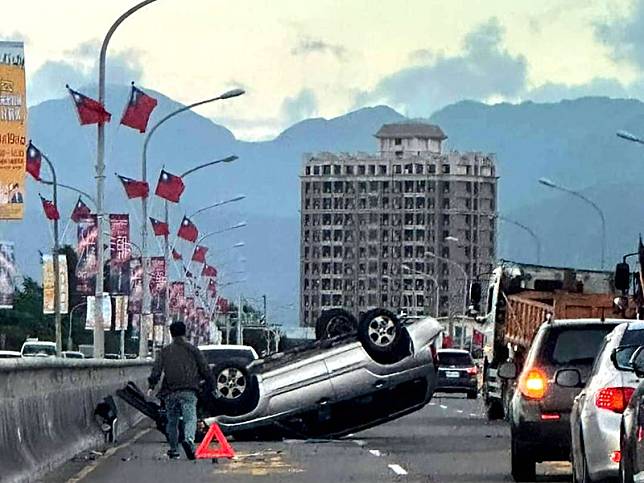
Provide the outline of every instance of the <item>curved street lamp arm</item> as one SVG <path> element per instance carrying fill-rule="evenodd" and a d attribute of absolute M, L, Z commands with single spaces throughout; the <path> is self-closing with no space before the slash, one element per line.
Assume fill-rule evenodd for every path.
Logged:
<path fill-rule="evenodd" d="M 194 172 L 206 167 L 217 164 L 221 163 L 225 163 L 234 161 L 238 159 L 238 156 L 232 155 L 225 158 L 220 159 L 209 162 L 195 167 L 188 170 L 181 174 L 182 178 Z"/>
<path fill-rule="evenodd" d="M 501 220 L 516 226 L 522 229 L 528 233 L 533 239 L 535 243 L 537 250 L 537 264 L 540 264 L 541 252 L 541 243 L 539 238 L 533 230 L 527 226 L 521 223 L 511 219 L 509 219 L 501 215 L 497 215 L 497 218 Z"/>
<path fill-rule="evenodd" d="M 95 198 L 90 195 L 86 192 L 72 186 L 61 183 L 57 183 L 58 188 L 64 188 L 77 193 L 85 197 L 95 205 L 97 204 Z M 39 182 L 46 185 L 53 185 L 54 183 L 53 181 L 47 180 L 40 178 Z"/>
<path fill-rule="evenodd" d="M 601 237 L 602 235 L 601 252 L 601 268 L 603 269 L 605 266 L 605 259 L 606 237 L 606 222 L 604 213 L 598 205 L 590 199 L 585 196 L 577 191 L 566 188 L 558 187 L 563 191 L 568 193 L 584 201 L 592 207 L 600 217 L 602 230 Z"/>
<path fill-rule="evenodd" d="M 188 218 L 192 218 L 201 213 L 210 209 L 227 204 L 234 202 L 239 201 L 245 198 L 246 197 L 241 195 L 239 196 L 228 200 L 220 201 L 216 203 L 200 209 L 191 214 Z"/>

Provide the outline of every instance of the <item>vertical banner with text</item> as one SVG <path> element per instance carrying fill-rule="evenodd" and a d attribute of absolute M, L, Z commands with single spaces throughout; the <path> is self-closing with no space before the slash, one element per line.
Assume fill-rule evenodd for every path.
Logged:
<path fill-rule="evenodd" d="M 134 314 L 141 314 L 142 310 L 143 288 L 142 282 L 143 268 L 141 258 L 131 258 L 129 263 L 130 265 L 130 294 L 128 308 L 129 313 Z"/>
<path fill-rule="evenodd" d="M 185 284 L 182 282 L 172 282 L 170 285 L 170 303 L 169 301 L 170 312 L 172 316 L 178 316 L 180 315 L 185 303 L 184 301 L 185 297 Z"/>
<path fill-rule="evenodd" d="M 16 288 L 15 283 L 15 278 L 17 274 L 16 269 L 14 246 L 13 242 L 0 241 L 0 309 L 9 309 L 13 308 L 14 297 Z"/>
<path fill-rule="evenodd" d="M 54 279 L 53 256 L 45 253 L 42 258 L 43 264 L 43 314 L 55 314 L 54 293 Z M 66 254 L 59 254 L 59 272 L 60 294 L 60 313 L 64 314 L 68 313 L 68 299 L 69 295 L 68 286 L 68 275 Z"/>
<path fill-rule="evenodd" d="M 27 129 L 27 110 L 24 59 L 24 47 L 23 42 L 14 42 L 0 41 L 0 220 L 18 220 L 23 218 L 24 204 L 24 190 L 26 137 Z"/>
<path fill-rule="evenodd" d="M 129 219 L 129 215 L 125 214 L 109 214 L 110 232 L 110 251 L 111 255 L 110 260 L 110 294 L 128 295 L 130 292 L 130 261 L 131 257 Z"/>
<path fill-rule="evenodd" d="M 151 257 L 149 262 L 150 266 L 149 272 L 150 276 L 151 311 L 152 314 L 163 314 L 165 310 L 166 284 L 166 269 L 164 257 Z"/>
<path fill-rule="evenodd" d="M 112 306 L 109 293 L 104 292 L 102 298 L 101 298 L 104 330 L 109 331 L 111 327 L 112 311 Z M 96 296 L 87 296 L 86 315 L 86 321 L 85 328 L 88 330 L 93 330 L 95 324 Z"/>
<path fill-rule="evenodd" d="M 128 295 L 118 295 L 114 297 L 114 325 L 115 323 L 114 331 L 123 331 L 127 330 L 128 322 L 128 314 L 127 310 L 128 304 Z"/>
<path fill-rule="evenodd" d="M 96 277 L 98 272 L 97 255 L 97 220 L 96 215 L 91 215 L 79 220 L 77 231 L 77 252 L 78 260 L 76 270 L 77 285 L 76 288 L 77 292 L 82 295 L 94 295 L 96 288 Z"/>

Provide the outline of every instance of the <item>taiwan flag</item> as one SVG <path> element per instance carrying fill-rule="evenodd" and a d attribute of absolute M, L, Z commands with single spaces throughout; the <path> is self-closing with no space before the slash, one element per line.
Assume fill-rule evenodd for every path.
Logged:
<path fill-rule="evenodd" d="M 215 277 L 217 276 L 217 272 L 216 268 L 207 264 L 203 266 L 203 269 L 201 275 L 205 277 Z"/>
<path fill-rule="evenodd" d="M 172 257 L 173 259 L 179 261 L 177 260 L 182 260 L 182 256 L 177 250 L 173 248 L 172 251 Z"/>
<path fill-rule="evenodd" d="M 99 102 L 85 95 L 73 90 L 67 86 L 69 92 L 75 105 L 79 119 L 81 125 L 98 124 L 102 124 L 111 121 L 111 114 L 105 110 L 104 106 Z"/>
<path fill-rule="evenodd" d="M 40 151 L 30 142 L 26 151 L 26 171 L 33 176 L 33 179 L 40 180 L 40 173 L 42 161 L 42 155 Z"/>
<path fill-rule="evenodd" d="M 78 200 L 72 212 L 71 216 L 71 220 L 75 223 L 79 223 L 80 220 L 88 217 L 91 213 L 90 208 L 85 204 L 80 196 L 79 196 Z"/>
<path fill-rule="evenodd" d="M 207 289 L 208 293 L 213 297 L 215 297 L 217 292 L 217 288 L 216 283 L 214 279 L 210 279 L 208 284 Z"/>
<path fill-rule="evenodd" d="M 148 183 L 144 181 L 140 181 L 136 180 L 123 176 L 117 174 L 117 175 L 121 181 L 127 195 L 129 199 L 140 198 L 144 198 L 148 196 L 149 192 L 149 187 Z"/>
<path fill-rule="evenodd" d="M 184 191 L 185 187 L 181 177 L 172 174 L 162 169 L 155 192 L 156 195 L 169 201 L 175 203 L 179 202 L 181 195 Z"/>
<path fill-rule="evenodd" d="M 130 98 L 121 120 L 121 124 L 138 130 L 143 134 L 146 130 L 151 113 L 157 104 L 157 100 L 148 95 L 136 87 L 132 83 Z"/>
<path fill-rule="evenodd" d="M 206 254 L 208 250 L 208 248 L 203 246 L 197 246 L 194 251 L 192 258 L 192 262 L 193 261 L 200 263 L 205 263 L 206 259 Z"/>
<path fill-rule="evenodd" d="M 52 220 L 59 220 L 60 216 L 57 208 L 55 204 L 51 201 L 46 199 L 40 195 L 40 196 L 44 212 L 47 219 Z"/>
<path fill-rule="evenodd" d="M 193 243 L 197 240 L 199 232 L 195 224 L 188 218 L 184 216 L 177 234 L 178 237 Z"/>
<path fill-rule="evenodd" d="M 155 236 L 168 236 L 169 234 L 169 224 L 151 217 L 150 218 L 150 219 L 153 229 Z"/>

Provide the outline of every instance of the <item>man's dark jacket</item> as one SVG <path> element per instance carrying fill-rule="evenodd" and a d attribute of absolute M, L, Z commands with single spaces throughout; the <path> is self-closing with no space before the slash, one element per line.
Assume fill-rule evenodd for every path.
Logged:
<path fill-rule="evenodd" d="M 174 391 L 190 390 L 198 393 L 201 381 L 206 381 L 207 387 L 212 387 L 212 378 L 206 361 L 199 349 L 186 341 L 184 337 L 176 337 L 172 343 L 162 349 L 158 354 L 153 367 L 152 372 L 148 380 L 150 389 L 154 389 L 163 373 L 164 377 L 159 395 L 164 395 Z"/>

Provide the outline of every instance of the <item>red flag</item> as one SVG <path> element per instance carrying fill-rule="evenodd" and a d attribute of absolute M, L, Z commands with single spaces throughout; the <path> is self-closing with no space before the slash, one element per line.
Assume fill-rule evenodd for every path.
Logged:
<path fill-rule="evenodd" d="M 472 340 L 472 344 L 477 347 L 481 347 L 483 346 L 484 338 L 484 334 L 478 330 L 474 330 L 473 333 Z"/>
<path fill-rule="evenodd" d="M 136 180 L 123 176 L 117 174 L 122 183 L 126 193 L 129 199 L 138 198 L 144 198 L 148 196 L 149 192 L 149 188 L 148 183 L 144 181 L 140 181 Z"/>
<path fill-rule="evenodd" d="M 200 263 L 205 263 L 206 259 L 205 259 L 208 248 L 203 246 L 197 246 L 193 253 L 192 260 L 193 261 Z"/>
<path fill-rule="evenodd" d="M 40 173 L 42 161 L 42 154 L 30 141 L 28 147 L 26 151 L 26 171 L 33 176 L 35 180 L 40 180 Z"/>
<path fill-rule="evenodd" d="M 201 275 L 207 277 L 215 277 L 217 276 L 217 272 L 216 268 L 207 264 L 205 264 L 202 271 Z"/>
<path fill-rule="evenodd" d="M 197 241 L 198 235 L 198 230 L 195 224 L 191 220 L 184 216 L 177 234 L 178 237 L 193 243 Z"/>
<path fill-rule="evenodd" d="M 169 234 L 169 224 L 151 217 L 150 218 L 155 236 L 168 236 Z"/>
<path fill-rule="evenodd" d="M 446 336 L 443 337 L 443 341 L 442 348 L 452 348 L 453 346 L 453 340 L 451 336 L 446 335 Z"/>
<path fill-rule="evenodd" d="M 41 200 L 42 204 L 45 214 L 46 218 L 50 220 L 59 220 L 60 216 L 57 208 L 55 204 L 51 201 L 46 199 L 40 195 Z"/>
<path fill-rule="evenodd" d="M 146 130 L 151 113 L 157 104 L 157 100 L 146 94 L 132 84 L 132 88 L 130 98 L 121 120 L 121 124 L 138 130 L 143 134 Z"/>
<path fill-rule="evenodd" d="M 81 219 L 86 218 L 91 214 L 90 208 L 83 202 L 81 197 L 79 196 L 78 200 L 71 214 L 71 220 L 77 224 Z"/>
<path fill-rule="evenodd" d="M 162 169 L 155 192 L 156 195 L 174 203 L 178 202 L 185 188 L 184 184 L 181 177 L 172 174 Z"/>
<path fill-rule="evenodd" d="M 81 125 L 96 124 L 100 124 L 108 122 L 111 120 L 111 114 L 105 110 L 104 106 L 99 102 L 93 99 L 73 90 L 67 86 L 69 92 L 75 105 Z"/>
<path fill-rule="evenodd" d="M 172 256 L 174 260 L 182 260 L 182 255 L 173 248 L 172 251 Z"/>

